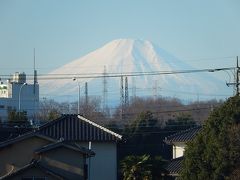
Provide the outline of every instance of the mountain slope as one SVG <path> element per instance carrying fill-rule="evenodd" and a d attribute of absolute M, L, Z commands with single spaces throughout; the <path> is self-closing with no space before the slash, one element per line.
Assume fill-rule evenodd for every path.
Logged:
<path fill-rule="evenodd" d="M 98 49 L 55 70 L 48 75 L 51 76 L 58 74 L 63 74 L 61 79 L 47 80 L 40 82 L 41 89 L 42 93 L 59 97 L 66 95 L 70 97 L 76 98 L 78 91 L 78 87 L 76 81 L 72 81 L 72 78 L 77 77 L 78 82 L 82 88 L 85 82 L 88 82 L 88 95 L 102 96 L 103 92 L 103 79 L 98 76 L 102 76 L 105 69 L 107 75 L 126 74 L 145 72 L 168 71 L 190 70 L 195 69 L 167 52 L 148 41 L 128 39 L 119 39 L 113 41 Z M 164 96 L 173 96 L 185 99 L 192 95 L 193 99 L 202 94 L 219 94 L 224 93 L 224 90 L 219 93 L 219 89 L 226 89 L 225 84 L 211 77 L 209 73 L 194 73 L 190 74 L 178 74 L 164 75 L 130 76 L 128 78 L 129 96 L 135 95 L 140 96 L 151 95 L 156 94 Z M 108 101 L 118 101 L 120 98 L 120 77 L 105 78 L 105 83 L 107 87 Z M 81 95 L 83 95 L 83 90 L 81 90 Z"/>

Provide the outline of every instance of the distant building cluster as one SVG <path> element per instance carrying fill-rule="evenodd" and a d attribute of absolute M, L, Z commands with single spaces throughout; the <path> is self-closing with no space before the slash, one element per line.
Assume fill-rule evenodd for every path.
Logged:
<path fill-rule="evenodd" d="M 0 120 L 3 122 L 7 121 L 9 112 L 12 111 L 21 112 L 25 111 L 27 113 L 28 119 L 33 119 L 39 107 L 39 85 L 37 82 L 37 76 L 35 71 L 34 76 L 34 82 L 30 84 L 26 80 L 26 75 L 23 71 L 23 73 L 15 72 L 17 73 L 13 74 L 12 78 L 7 80 L 6 84 L 3 83 L 5 82 L 0 81 Z"/>

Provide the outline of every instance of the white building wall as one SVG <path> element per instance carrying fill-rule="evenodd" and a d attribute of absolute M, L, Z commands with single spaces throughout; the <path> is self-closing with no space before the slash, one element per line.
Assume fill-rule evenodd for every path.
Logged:
<path fill-rule="evenodd" d="M 180 157 L 182 157 L 184 155 L 185 147 L 186 147 L 185 143 L 174 143 L 173 146 L 173 159 Z"/>
<path fill-rule="evenodd" d="M 8 96 L 8 92 L 7 85 L 3 84 L 0 84 L 0 97 L 2 97 L 7 98 Z M 1 81 L 1 83 L 2 83 L 2 82 Z"/>
<path fill-rule="evenodd" d="M 87 163 L 90 168 L 90 180 L 116 180 L 117 178 L 117 144 L 113 142 L 91 142 L 91 150 L 95 152 L 95 156 L 91 158 L 90 159 L 90 164 L 88 160 L 87 159 Z M 86 148 L 90 147 L 88 143 L 79 143 L 79 145 L 84 147 Z"/>
<path fill-rule="evenodd" d="M 35 94 L 34 91 L 34 84 L 28 84 L 23 86 L 22 85 L 24 84 L 18 83 L 8 83 L 7 86 L 8 94 L 7 98 L 6 96 L 1 96 L 0 99 L 0 116 L 2 121 L 6 121 L 7 119 L 8 114 L 8 110 L 13 110 L 14 108 L 17 112 L 19 109 L 19 94 L 21 86 L 22 86 L 22 87 L 20 97 L 20 111 L 27 111 L 27 114 L 29 118 L 33 116 L 37 111 L 39 108 L 39 86 L 37 83 L 35 86 Z"/>

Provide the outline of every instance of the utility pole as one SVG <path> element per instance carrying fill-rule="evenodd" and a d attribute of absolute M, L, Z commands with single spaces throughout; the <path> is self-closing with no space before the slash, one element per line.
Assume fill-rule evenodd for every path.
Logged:
<path fill-rule="evenodd" d="M 236 80 L 236 91 L 237 89 L 236 95 L 239 96 L 239 74 L 240 72 L 238 60 L 238 55 L 237 58 L 237 68 L 236 77 L 237 75 Z"/>
<path fill-rule="evenodd" d="M 156 79 L 155 82 L 153 85 L 153 94 L 154 100 L 157 100 L 158 94 L 158 82 Z"/>
<path fill-rule="evenodd" d="M 238 61 L 238 56 L 235 58 L 237 59 L 236 74 L 236 79 L 235 77 L 236 81 L 232 83 L 227 83 L 227 86 L 235 86 L 236 88 L 236 94 L 238 97 L 240 93 L 239 88 L 240 82 L 239 81 L 240 69 Z"/>

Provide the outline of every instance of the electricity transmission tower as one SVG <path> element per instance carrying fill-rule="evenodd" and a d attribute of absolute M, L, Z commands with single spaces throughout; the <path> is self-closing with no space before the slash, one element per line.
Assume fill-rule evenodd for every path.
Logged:
<path fill-rule="evenodd" d="M 107 110 L 107 103 L 108 105 L 107 98 L 107 91 L 108 93 L 107 86 L 107 76 L 106 78 L 107 74 L 106 66 L 104 66 L 103 79 L 103 111 L 106 112 Z"/>

